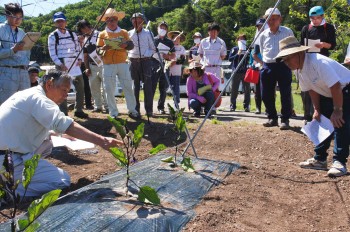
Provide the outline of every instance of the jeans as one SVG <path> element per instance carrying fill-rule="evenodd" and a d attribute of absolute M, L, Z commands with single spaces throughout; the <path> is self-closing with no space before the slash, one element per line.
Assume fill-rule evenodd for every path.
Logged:
<path fill-rule="evenodd" d="M 104 88 L 103 84 L 102 71 L 102 67 L 97 67 L 99 66 L 90 64 L 91 75 L 89 77 L 89 82 L 91 90 L 91 93 L 94 100 L 94 108 L 97 109 L 102 109 L 102 105 L 104 105 L 107 110 L 108 108 L 106 101 L 106 97 Z"/>
<path fill-rule="evenodd" d="M 262 86 L 262 99 L 265 105 L 268 114 L 268 118 L 277 120 L 278 119 L 275 103 L 275 89 L 277 82 L 279 87 L 281 98 L 281 107 L 282 105 L 281 114 L 282 114 L 281 118 L 282 122 L 287 120 L 290 118 L 292 110 L 291 107 L 291 90 L 292 74 L 290 69 L 283 63 L 264 63 L 263 67 L 260 72 L 260 77 Z"/>
<path fill-rule="evenodd" d="M 238 91 L 241 80 L 244 92 L 244 101 L 243 105 L 245 109 L 248 108 L 249 108 L 250 102 L 250 83 L 244 81 L 245 73 L 236 73 L 235 77 L 233 78 L 232 82 L 231 99 L 230 97 L 231 104 L 231 108 L 237 109 L 236 108 L 236 100 L 238 95 Z"/>
<path fill-rule="evenodd" d="M 199 100 L 195 99 L 191 99 L 189 103 L 191 109 L 192 108 L 195 112 L 196 114 L 200 114 L 201 108 L 203 105 L 204 107 L 204 111 L 206 115 L 209 111 L 215 100 L 214 95 L 215 94 L 211 91 L 206 91 L 202 96 L 207 100 L 206 103 L 201 103 Z"/>
<path fill-rule="evenodd" d="M 337 160 L 338 161 L 344 164 L 346 164 L 349 155 L 350 135 L 350 87 L 348 84 L 348 87 L 343 89 L 343 117 L 345 124 L 340 128 L 334 128 L 334 133 L 321 143 L 314 149 L 315 153 L 314 158 L 320 161 L 326 161 L 328 155 L 327 151 L 330 146 L 332 139 L 334 135 L 333 161 Z M 320 95 L 320 108 L 321 112 L 325 117 L 330 118 L 333 111 L 333 102 L 332 98 L 327 98 Z"/>
<path fill-rule="evenodd" d="M 256 90 L 255 88 L 255 95 L 254 95 L 256 107 L 257 111 L 261 112 L 261 105 L 262 101 L 261 94 L 262 96 L 261 92 L 262 88 L 261 90 L 260 78 L 259 77 L 259 81 L 255 86 Z"/>
<path fill-rule="evenodd" d="M 116 79 L 118 75 L 119 81 L 123 90 L 127 106 L 128 111 L 133 114 L 137 113 L 136 108 L 136 100 L 134 94 L 133 80 L 132 80 L 129 69 L 129 64 L 125 63 L 120 63 L 116 64 L 103 64 L 103 78 L 104 86 L 106 93 L 107 102 L 109 110 L 110 117 L 115 117 L 119 114 L 114 94 L 116 87 Z"/>
<path fill-rule="evenodd" d="M 170 84 L 172 89 L 174 93 L 174 98 L 178 105 L 180 102 L 180 76 L 171 76 L 169 77 L 170 79 Z"/>

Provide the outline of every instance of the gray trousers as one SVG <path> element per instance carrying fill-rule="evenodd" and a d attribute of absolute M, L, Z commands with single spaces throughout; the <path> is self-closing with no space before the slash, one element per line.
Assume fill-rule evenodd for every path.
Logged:
<path fill-rule="evenodd" d="M 242 80 L 242 84 L 244 93 L 244 101 L 243 105 L 245 109 L 250 107 L 250 83 L 244 81 L 244 79 L 245 73 L 236 73 L 235 77 L 234 77 L 232 81 L 231 100 L 230 98 L 231 103 L 231 107 L 235 109 L 236 107 L 236 100 L 238 95 L 238 91 L 240 83 Z"/>

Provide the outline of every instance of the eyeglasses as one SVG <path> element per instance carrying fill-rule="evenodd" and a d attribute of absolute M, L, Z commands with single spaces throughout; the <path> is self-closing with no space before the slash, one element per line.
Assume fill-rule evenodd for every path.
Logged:
<path fill-rule="evenodd" d="M 16 20 L 23 20 L 23 17 L 19 17 L 12 15 L 8 15 L 6 16 Z"/>
<path fill-rule="evenodd" d="M 117 18 L 107 18 L 106 21 L 106 23 L 115 22 L 119 21 L 118 20 Z"/>

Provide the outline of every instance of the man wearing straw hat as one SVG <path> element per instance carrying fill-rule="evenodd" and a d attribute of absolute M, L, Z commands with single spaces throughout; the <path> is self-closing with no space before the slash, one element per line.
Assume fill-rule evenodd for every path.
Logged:
<path fill-rule="evenodd" d="M 262 68 L 260 72 L 260 75 L 262 87 L 262 99 L 265 105 L 268 116 L 268 121 L 262 125 L 266 127 L 278 126 L 278 117 L 275 104 L 275 92 L 276 84 L 278 83 L 281 96 L 281 103 L 282 107 L 281 112 L 281 122 L 280 129 L 283 130 L 289 129 L 289 119 L 292 113 L 291 100 L 291 89 L 292 75 L 290 69 L 283 63 L 277 63 L 275 60 L 275 56 L 279 53 L 278 42 L 282 39 L 293 35 L 292 30 L 281 25 L 282 19 L 280 11 L 276 8 L 269 8 L 265 13 L 265 17 L 271 16 L 267 23 L 269 27 L 263 31 L 258 39 L 254 52 L 254 59 L 261 64 Z M 261 51 L 262 60 L 257 56 Z"/>
<path fill-rule="evenodd" d="M 152 36 L 149 30 L 143 28 L 145 18 L 142 13 L 134 13 L 131 19 L 134 29 L 129 31 L 128 33 L 134 44 L 134 48 L 128 52 L 129 56 L 129 59 L 131 63 L 130 68 L 131 75 L 135 85 L 134 92 L 136 100 L 136 109 L 140 114 L 140 106 L 139 95 L 141 87 L 140 84 L 141 80 L 143 82 L 144 100 L 144 106 L 147 116 L 149 117 L 153 115 L 153 102 L 154 96 L 156 89 L 158 80 L 157 75 L 153 75 L 154 63 L 152 56 L 156 51 Z"/>
<path fill-rule="evenodd" d="M 118 77 L 125 96 L 128 112 L 129 110 L 129 117 L 138 119 L 139 115 L 136 109 L 136 100 L 134 95 L 133 84 L 129 69 L 129 65 L 127 62 L 127 50 L 131 50 L 134 46 L 132 41 L 129 37 L 128 32 L 118 26 L 118 21 L 123 19 L 125 16 L 125 12 L 118 12 L 114 9 L 108 8 L 103 16 L 98 16 L 97 19 L 107 23 L 105 30 L 100 33 L 97 41 L 97 45 L 102 55 L 103 65 L 103 79 L 109 111 L 110 116 L 115 117 L 119 114 L 114 94 L 116 86 L 116 78 Z"/>
<path fill-rule="evenodd" d="M 321 121 L 321 114 L 330 119 L 334 127 L 334 136 L 333 163 L 328 172 L 328 176 L 333 177 L 343 176 L 347 174 L 346 163 L 349 155 L 350 129 L 350 71 L 339 63 L 325 56 L 315 53 L 305 53 L 309 46 L 301 46 L 299 42 L 295 37 L 291 36 L 284 39 L 279 42 L 280 51 L 276 57 L 277 61 L 282 60 L 290 69 L 294 70 L 299 80 L 301 90 L 309 92 L 314 109 L 313 119 Z M 330 145 L 333 135 L 331 135 L 314 149 L 315 153 L 314 157 L 300 163 L 300 167 L 310 169 L 327 170 L 327 151 Z"/>

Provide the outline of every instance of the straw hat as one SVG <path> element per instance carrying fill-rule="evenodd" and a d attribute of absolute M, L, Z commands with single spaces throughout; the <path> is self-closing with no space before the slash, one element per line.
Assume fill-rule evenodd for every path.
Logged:
<path fill-rule="evenodd" d="M 194 62 L 190 62 L 188 69 L 191 70 L 197 68 L 203 68 L 203 65 L 200 63 L 196 61 L 192 61 Z"/>
<path fill-rule="evenodd" d="M 168 32 L 167 36 L 172 40 L 180 34 L 181 34 L 180 37 L 180 42 L 186 41 L 185 40 L 186 38 L 183 33 L 182 35 L 180 31 L 171 31 L 169 32 Z"/>
<path fill-rule="evenodd" d="M 279 62 L 283 59 L 282 58 L 290 55 L 296 53 L 308 50 L 311 47 L 307 46 L 303 46 L 299 44 L 301 43 L 293 36 L 289 36 L 279 41 L 279 45 L 280 51 L 276 57 L 275 58 L 277 62 Z"/>
<path fill-rule="evenodd" d="M 114 9 L 110 8 L 108 8 L 103 16 L 103 18 L 102 15 L 101 15 L 96 18 L 97 20 L 106 21 L 107 18 L 113 17 L 117 17 L 119 21 L 123 19 L 125 16 L 125 12 L 118 12 Z M 100 18 L 102 17 L 102 19 Z"/>

